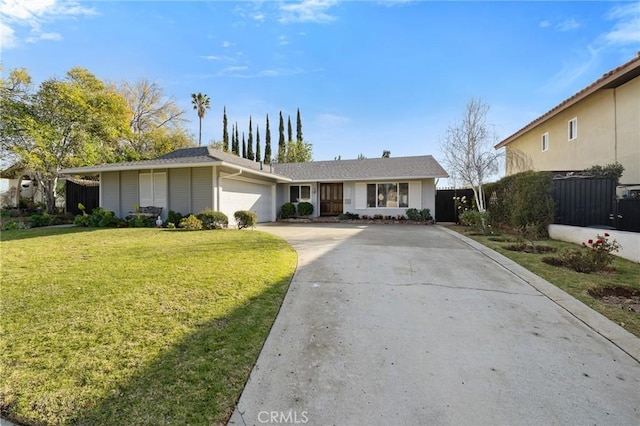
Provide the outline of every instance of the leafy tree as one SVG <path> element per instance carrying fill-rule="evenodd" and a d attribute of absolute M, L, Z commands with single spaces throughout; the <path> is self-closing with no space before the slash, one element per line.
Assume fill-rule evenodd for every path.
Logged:
<path fill-rule="evenodd" d="M 227 128 L 228 124 L 226 111 L 226 107 L 225 105 L 223 112 L 223 151 L 228 152 L 229 150 L 229 139 L 228 130 Z"/>
<path fill-rule="evenodd" d="M 64 168 L 117 160 L 117 144 L 131 136 L 129 125 L 130 112 L 125 99 L 111 87 L 106 85 L 87 70 L 77 67 L 70 69 L 62 79 L 52 78 L 43 82 L 34 93 L 29 85 L 30 79 L 26 70 L 11 71 L 8 80 L 1 79 L 0 104 L 3 114 L 0 126 L 0 136 L 3 158 L 10 156 L 20 161 L 26 170 L 42 189 L 48 213 L 54 213 L 59 171 Z"/>
<path fill-rule="evenodd" d="M 278 151 L 278 155 L 277 160 L 280 164 L 286 162 L 286 145 L 284 131 L 284 123 L 282 113 L 280 110 L 279 121 L 279 134 Z"/>
<path fill-rule="evenodd" d="M 297 142 L 303 141 L 302 126 L 301 117 L 299 107 L 297 110 L 296 129 L 296 141 L 299 141 Z"/>
<path fill-rule="evenodd" d="M 193 109 L 197 111 L 197 114 L 199 118 L 199 133 L 198 144 L 200 147 L 201 143 L 202 125 L 202 121 L 205 116 L 207 109 L 210 109 L 210 100 L 208 96 L 199 92 L 200 93 L 191 93 Z"/>
<path fill-rule="evenodd" d="M 268 114 L 267 113 L 266 120 L 266 125 L 265 146 L 264 163 L 269 164 L 267 163 L 271 163 L 272 152 L 271 149 L 271 136 L 269 120 Z"/>
<path fill-rule="evenodd" d="M 178 107 L 174 99 L 165 97 L 163 89 L 156 83 L 143 78 L 132 84 L 127 82 L 114 86 L 114 90 L 121 94 L 127 102 L 131 116 L 129 123 L 131 134 L 129 139 L 120 143 L 120 160 L 136 160 L 153 158 L 178 149 L 195 145 L 191 136 L 187 130 L 182 124 L 186 121 L 183 116 L 186 112 Z"/>
<path fill-rule="evenodd" d="M 247 154 L 246 158 L 250 159 L 251 160 L 255 160 L 255 157 L 253 149 L 253 138 L 252 123 L 252 119 L 250 115 L 249 128 L 249 132 L 247 150 Z"/>
<path fill-rule="evenodd" d="M 465 185 L 472 188 L 478 211 L 482 212 L 486 210 L 483 189 L 483 184 L 487 178 L 498 171 L 498 165 L 501 154 L 493 149 L 494 142 L 496 138 L 489 134 L 486 122 L 486 117 L 489 107 L 480 100 L 472 99 L 467 105 L 463 116 L 459 123 L 448 127 L 446 135 L 442 141 L 442 148 L 449 173 Z"/>
<path fill-rule="evenodd" d="M 591 176 L 597 178 L 606 178 L 611 179 L 618 183 L 624 172 L 624 166 L 617 162 L 614 163 L 605 165 L 605 166 L 596 165 L 586 169 L 583 172 L 584 175 Z"/>
<path fill-rule="evenodd" d="M 261 161 L 261 154 L 260 137 L 259 128 L 257 124 L 256 129 L 256 154 L 255 158 L 257 162 Z"/>
<path fill-rule="evenodd" d="M 357 158 L 359 160 L 363 160 L 368 158 L 362 153 L 360 153 Z"/>
<path fill-rule="evenodd" d="M 389 150 L 383 150 L 382 157 L 383 158 L 390 158 L 390 156 L 391 154 Z"/>

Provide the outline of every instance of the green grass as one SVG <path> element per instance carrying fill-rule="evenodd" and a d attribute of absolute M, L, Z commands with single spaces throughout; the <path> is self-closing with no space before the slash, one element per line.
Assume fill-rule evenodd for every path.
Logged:
<path fill-rule="evenodd" d="M 496 251 L 519 264 L 570 294 L 587 305 L 623 327 L 640 338 L 640 313 L 632 312 L 604 302 L 590 295 L 587 290 L 618 286 L 640 290 L 640 264 L 616 257 L 612 265 L 615 271 L 587 274 L 579 273 L 567 268 L 552 266 L 542 262 L 542 257 L 555 255 L 554 253 L 540 254 L 533 254 L 506 250 L 505 246 L 513 245 L 513 236 L 506 234 L 506 242 L 494 241 L 497 237 L 491 236 L 475 235 L 469 228 L 461 226 L 449 226 L 448 228 L 466 236 Z M 555 240 L 538 241 L 537 244 L 560 248 L 578 248 L 578 245 Z"/>
<path fill-rule="evenodd" d="M 0 313 L 0 406 L 3 416 L 29 424 L 72 424 L 101 425 L 222 424 L 229 417 L 278 311 L 296 266 L 296 254 L 286 242 L 272 235 L 255 231 L 212 231 L 190 232 L 149 229 L 65 229 L 38 229 L 2 232 L 0 246 L 2 258 Z"/>

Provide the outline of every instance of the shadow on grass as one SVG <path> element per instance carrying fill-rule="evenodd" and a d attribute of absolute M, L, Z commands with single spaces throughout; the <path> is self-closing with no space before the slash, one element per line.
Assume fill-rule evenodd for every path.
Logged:
<path fill-rule="evenodd" d="M 78 227 L 72 226 L 74 227 L 43 227 L 26 229 L 1 231 L 0 236 L 0 241 L 10 241 L 58 235 L 92 232 L 105 230 L 114 228 L 96 228 Z"/>
<path fill-rule="evenodd" d="M 169 348 L 150 364 L 142 368 L 139 373 L 125 383 L 108 390 L 105 398 L 81 412 L 71 424 L 86 425 L 126 424 L 131 425 L 191 424 L 213 425 L 226 423 L 231 414 L 277 314 L 292 277 L 282 279 L 260 294 L 254 297 L 222 318 L 213 319 L 199 326 L 195 332 L 189 335 L 176 345 Z"/>

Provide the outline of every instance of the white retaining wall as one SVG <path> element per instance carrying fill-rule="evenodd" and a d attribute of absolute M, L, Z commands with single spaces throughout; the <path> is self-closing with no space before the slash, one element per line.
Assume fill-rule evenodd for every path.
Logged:
<path fill-rule="evenodd" d="M 610 235 L 609 240 L 615 240 L 619 243 L 621 247 L 620 251 L 614 254 L 620 257 L 636 262 L 640 262 L 640 233 L 614 230 L 609 230 L 594 228 L 552 224 L 549 227 L 549 236 L 553 239 L 579 244 L 586 242 L 590 239 L 595 239 L 597 234 L 602 235 L 606 232 Z"/>

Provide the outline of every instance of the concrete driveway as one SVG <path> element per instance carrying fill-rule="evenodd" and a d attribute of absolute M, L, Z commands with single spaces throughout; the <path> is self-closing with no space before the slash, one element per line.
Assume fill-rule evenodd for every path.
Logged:
<path fill-rule="evenodd" d="M 439 226 L 377 225 L 361 226 L 329 224 L 289 225 L 262 225 L 259 229 L 282 236 L 294 246 L 299 256 L 299 265 L 285 301 L 229 424 L 236 425 L 287 424 L 331 425 L 636 425 L 640 424 L 640 365 L 633 356 L 640 357 L 640 340 L 573 299 L 499 255 L 485 250 Z M 594 319 L 593 326 L 625 349 L 627 353 L 573 315 Z M 549 295 L 542 294 L 536 287 L 548 290 Z M 573 309 L 572 314 L 557 303 Z"/>

